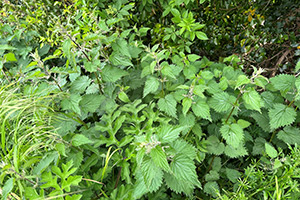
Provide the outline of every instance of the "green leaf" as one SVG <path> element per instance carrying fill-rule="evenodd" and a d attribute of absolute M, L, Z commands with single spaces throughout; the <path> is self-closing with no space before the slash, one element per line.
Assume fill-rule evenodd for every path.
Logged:
<path fill-rule="evenodd" d="M 169 172 L 170 170 L 170 168 L 167 160 L 166 155 L 162 148 L 163 147 L 157 146 L 156 147 L 151 149 L 150 155 L 153 161 L 156 165 L 164 170 L 164 171 Z"/>
<path fill-rule="evenodd" d="M 61 105 L 63 110 L 71 110 L 78 114 L 81 114 L 81 111 L 79 105 L 80 100 L 81 102 L 82 97 L 78 94 L 71 94 L 69 98 L 67 99 L 62 100 Z"/>
<path fill-rule="evenodd" d="M 196 103 L 192 105 L 192 110 L 197 117 L 202 117 L 204 119 L 208 119 L 206 120 L 212 121 L 210 113 L 210 109 L 208 105 L 204 99 L 199 99 L 195 102 Z"/>
<path fill-rule="evenodd" d="M 6 62 L 13 62 L 17 61 L 17 60 L 14 53 L 10 52 L 11 53 L 8 53 L 3 56 Z"/>
<path fill-rule="evenodd" d="M 205 175 L 205 181 L 208 181 L 206 182 L 211 181 L 216 181 L 220 179 L 219 173 L 216 171 L 212 170 L 211 169 L 209 173 Z"/>
<path fill-rule="evenodd" d="M 144 90 L 143 97 L 147 96 L 150 93 L 152 93 L 156 92 L 159 86 L 159 81 L 157 80 L 158 79 L 152 76 L 149 76 L 146 81 L 145 84 Z"/>
<path fill-rule="evenodd" d="M 128 57 L 131 58 L 131 56 L 128 46 L 127 41 L 121 38 L 117 39 L 112 45 L 112 49 L 115 51 L 118 51 L 119 52 L 123 55 Z"/>
<path fill-rule="evenodd" d="M 236 83 L 235 89 L 243 85 L 250 83 L 250 79 L 245 75 L 239 75 L 237 80 Z"/>
<path fill-rule="evenodd" d="M 265 132 L 269 132 L 271 131 L 269 123 L 269 117 L 266 111 L 263 111 L 262 114 L 258 113 L 252 113 L 251 116 L 252 117 L 254 118 L 256 122 Z"/>
<path fill-rule="evenodd" d="M 225 155 L 229 156 L 231 158 L 235 158 L 248 155 L 248 153 L 246 149 L 243 145 L 242 142 L 239 147 L 235 148 L 230 145 L 227 145 L 225 148 Z"/>
<path fill-rule="evenodd" d="M 133 66 L 133 65 L 129 57 L 123 55 L 122 53 L 114 51 L 110 56 L 109 59 L 113 65 L 118 66 L 125 66 L 125 67 L 129 66 Z"/>
<path fill-rule="evenodd" d="M 144 182 L 146 187 L 150 192 L 157 191 L 161 185 L 162 184 L 163 172 L 160 167 L 157 166 L 152 159 L 145 159 L 142 164 L 141 169 L 142 174 L 144 178 Z"/>
<path fill-rule="evenodd" d="M 234 169 L 226 168 L 226 174 L 228 178 L 231 182 L 235 183 L 239 180 L 238 179 L 241 175 L 242 174 L 238 171 Z"/>
<path fill-rule="evenodd" d="M 237 123 L 240 127 L 244 129 L 245 128 L 249 127 L 251 124 L 251 123 L 245 120 L 241 119 L 239 119 Z"/>
<path fill-rule="evenodd" d="M 186 114 L 189 110 L 192 104 L 192 99 L 187 97 L 185 97 L 182 101 L 182 107 L 183 105 L 182 111 L 184 115 L 185 117 L 186 115 Z"/>
<path fill-rule="evenodd" d="M 292 108 L 282 104 L 276 103 L 275 105 L 274 103 L 274 108 L 269 110 L 270 125 L 271 129 L 276 129 L 282 126 L 286 126 L 294 122 L 297 114 L 296 115 L 296 111 Z"/>
<path fill-rule="evenodd" d="M 121 91 L 118 95 L 119 99 L 122 101 L 126 103 L 130 102 L 130 101 L 127 95 L 124 91 Z"/>
<path fill-rule="evenodd" d="M 296 79 L 295 76 L 286 74 L 281 74 L 275 77 L 270 78 L 270 80 L 273 86 L 278 90 L 279 90 L 284 93 L 288 91 L 293 88 Z"/>
<path fill-rule="evenodd" d="M 277 138 L 285 142 L 286 143 L 291 145 L 291 144 L 295 145 L 296 144 L 300 145 L 300 129 L 295 127 L 289 126 L 287 126 L 277 134 Z"/>
<path fill-rule="evenodd" d="M 72 139 L 72 145 L 78 147 L 76 146 L 80 146 L 86 144 L 92 143 L 94 142 L 85 136 L 81 134 L 75 134 Z"/>
<path fill-rule="evenodd" d="M 105 97 L 106 96 L 95 94 L 88 94 L 83 96 L 79 104 L 83 112 L 95 112 L 103 101 L 104 101 Z"/>
<path fill-rule="evenodd" d="M 243 95 L 243 98 L 245 105 L 246 108 L 252 110 L 256 110 L 260 112 L 261 112 L 260 108 L 262 107 L 262 103 L 263 103 L 261 98 L 259 94 L 254 90 L 253 90 L 249 92 L 245 92 Z"/>
<path fill-rule="evenodd" d="M 209 136 L 207 140 L 207 149 L 208 153 L 214 154 L 216 155 L 220 155 L 224 152 L 225 148 L 225 147 L 224 143 L 220 142 L 218 138 L 216 136 L 212 135 L 213 136 Z"/>
<path fill-rule="evenodd" d="M 170 144 L 171 147 L 175 150 L 176 154 L 184 154 L 184 155 L 192 160 L 194 160 L 196 157 L 197 156 L 195 147 L 188 143 L 184 140 L 180 139 L 177 139 L 171 143 Z"/>
<path fill-rule="evenodd" d="M 263 153 L 265 149 L 265 145 L 266 141 L 264 138 L 259 137 L 255 139 L 253 148 L 252 153 L 254 155 L 262 155 L 262 153 Z"/>
<path fill-rule="evenodd" d="M 215 182 L 207 182 L 204 186 L 204 192 L 208 194 L 214 196 L 212 197 L 217 197 L 218 192 L 219 194 L 219 190 L 220 190 L 218 185 L 217 182 L 213 181 Z"/>
<path fill-rule="evenodd" d="M 265 148 L 267 155 L 271 157 L 272 158 L 274 158 L 278 156 L 278 154 L 275 148 L 268 143 L 265 143 Z"/>
<path fill-rule="evenodd" d="M 187 127 L 183 126 L 185 127 L 174 128 L 174 126 L 170 125 L 163 125 L 162 128 L 160 128 L 157 134 L 158 137 L 160 142 L 163 143 L 169 143 L 175 140 L 179 137 L 180 132 L 184 130 Z"/>
<path fill-rule="evenodd" d="M 221 131 L 222 136 L 226 141 L 228 144 L 235 148 L 237 148 L 242 142 L 244 138 L 243 129 L 237 124 L 226 125 L 228 124 L 224 125 L 220 128 L 220 133 Z"/>
<path fill-rule="evenodd" d="M 183 154 L 179 154 L 174 157 L 173 160 L 170 165 L 171 169 L 173 173 L 172 175 L 168 174 L 166 174 L 165 179 L 167 186 L 172 190 L 178 193 L 183 192 L 190 194 L 196 186 L 201 187 L 200 183 L 197 176 L 194 163 L 191 159 L 187 157 Z"/>
<path fill-rule="evenodd" d="M 101 73 L 102 77 L 105 82 L 115 82 L 120 79 L 120 78 L 124 76 L 129 75 L 129 73 L 128 72 L 117 67 L 109 66 L 105 66 Z"/>
<path fill-rule="evenodd" d="M 210 107 L 214 109 L 215 111 L 220 112 L 224 112 L 228 111 L 232 108 L 235 101 L 235 97 L 228 94 L 229 93 L 222 92 L 220 93 L 214 94 L 212 98 L 208 101 Z"/>
<path fill-rule="evenodd" d="M 58 158 L 58 156 L 57 152 L 54 152 L 50 153 L 44 156 L 37 166 L 33 169 L 33 173 L 34 175 L 38 175 L 42 173 L 50 164 L 52 162 Z"/>
<path fill-rule="evenodd" d="M 89 78 L 90 77 L 84 76 L 79 76 L 71 85 L 70 89 L 71 93 L 73 93 L 80 94 L 84 92 L 86 88 L 90 85 L 91 81 Z"/>
<path fill-rule="evenodd" d="M 4 185 L 0 194 L 1 194 L 2 198 L 0 199 L 5 200 L 6 200 L 9 193 L 12 191 L 13 187 L 14 178 L 11 178 L 7 180 Z"/>
<path fill-rule="evenodd" d="M 0 51 L 3 50 L 1 51 L 10 50 L 16 50 L 16 48 L 12 46 L 5 44 L 4 45 L 0 45 Z"/>
<path fill-rule="evenodd" d="M 175 99 L 172 94 L 169 94 L 164 97 L 166 98 L 160 98 L 157 105 L 158 105 L 159 110 L 160 110 L 166 113 L 166 114 L 175 118 L 177 118 L 176 111 L 176 107 L 177 103 Z"/>
<path fill-rule="evenodd" d="M 195 54 L 190 54 L 189 53 L 188 58 L 190 62 L 194 62 L 200 58 L 200 56 Z"/>
<path fill-rule="evenodd" d="M 201 40 L 208 40 L 208 37 L 207 36 L 204 32 L 198 31 L 196 33 L 197 38 Z"/>

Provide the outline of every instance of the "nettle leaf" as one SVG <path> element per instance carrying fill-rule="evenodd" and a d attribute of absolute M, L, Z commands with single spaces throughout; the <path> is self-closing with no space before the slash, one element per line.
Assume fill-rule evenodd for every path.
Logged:
<path fill-rule="evenodd" d="M 213 197 L 217 197 L 217 195 L 219 192 L 219 187 L 217 183 L 218 182 L 212 181 L 214 182 L 207 182 L 204 186 L 204 192 L 213 196 Z"/>
<path fill-rule="evenodd" d="M 276 150 L 273 146 L 268 143 L 265 143 L 265 150 L 268 156 L 271 156 L 269 157 L 274 158 L 278 156 L 278 154 Z"/>
<path fill-rule="evenodd" d="M 215 136 L 213 135 L 209 137 L 208 136 L 207 143 L 208 141 L 207 148 L 208 153 L 214 154 L 216 155 L 220 155 L 224 152 L 225 148 L 225 147 L 224 143 L 220 142 L 218 138 Z"/>
<path fill-rule="evenodd" d="M 171 143 L 170 144 L 171 147 L 175 150 L 177 154 L 183 154 L 187 157 L 193 160 L 194 158 L 195 160 L 197 153 L 196 155 L 196 151 L 195 147 L 188 143 L 184 140 L 180 139 L 178 139 L 176 140 Z"/>
<path fill-rule="evenodd" d="M 94 142 L 85 136 L 81 134 L 76 134 L 72 139 L 72 145 L 75 146 L 80 146 L 86 144 L 92 143 Z"/>
<path fill-rule="evenodd" d="M 228 94 L 229 93 L 222 92 L 220 93 L 214 94 L 212 98 L 208 101 L 210 107 L 214 109 L 215 111 L 220 112 L 225 112 L 231 109 L 234 103 L 236 98 L 235 97 Z"/>
<path fill-rule="evenodd" d="M 75 93 L 80 94 L 84 92 L 86 88 L 90 85 L 91 81 L 91 79 L 89 77 L 85 76 L 79 76 L 71 85 L 70 89 L 71 93 Z"/>
<path fill-rule="evenodd" d="M 252 110 L 256 110 L 260 112 L 261 112 L 260 108 L 262 107 L 263 102 L 259 94 L 255 90 L 251 90 L 253 91 L 247 92 L 244 93 L 242 98 L 243 98 L 245 105 L 246 108 Z"/>
<path fill-rule="evenodd" d="M 242 142 L 244 138 L 243 129 L 237 124 L 226 125 L 228 124 L 224 125 L 220 128 L 220 133 L 221 131 L 222 136 L 226 141 L 228 144 L 235 148 L 237 148 Z"/>
<path fill-rule="evenodd" d="M 231 145 L 227 145 L 225 148 L 225 155 L 226 155 L 231 158 L 235 158 L 248 155 L 248 153 L 246 149 L 243 145 L 242 143 L 236 148 L 232 147 Z"/>
<path fill-rule="evenodd" d="M 117 67 L 109 66 L 105 66 L 103 70 L 102 68 L 102 74 L 101 72 L 102 77 L 105 82 L 115 82 L 120 79 L 120 78 L 124 76 L 129 75 L 129 73 L 128 72 Z"/>
<path fill-rule="evenodd" d="M 166 183 L 169 188 L 177 193 L 185 192 L 187 194 L 191 194 L 195 186 L 200 187 L 202 186 L 198 180 L 196 172 L 194 162 L 183 154 L 179 154 L 174 157 L 173 160 L 170 165 L 171 169 L 173 173 L 172 175 L 168 174 L 165 175 L 165 179 Z"/>
<path fill-rule="evenodd" d="M 112 48 L 114 51 L 118 51 L 123 55 L 128 57 L 131 58 L 131 56 L 127 42 L 127 41 L 121 38 L 120 38 L 116 40 L 117 41 L 112 44 Z"/>
<path fill-rule="evenodd" d="M 207 103 L 206 103 L 205 99 L 200 99 L 196 101 L 195 104 L 192 105 L 192 110 L 197 117 L 202 117 L 204 119 L 208 119 L 206 120 L 212 121 L 210 113 L 210 109 Z"/>
<path fill-rule="evenodd" d="M 212 170 L 211 169 L 209 173 L 205 175 L 205 180 L 208 181 L 215 181 L 220 179 L 219 173 L 216 171 Z"/>
<path fill-rule="evenodd" d="M 269 121 L 269 117 L 266 111 L 263 111 L 262 114 L 258 113 L 252 113 L 251 116 L 252 117 L 254 118 L 256 122 L 265 132 L 269 132 L 271 131 L 269 123 L 270 119 Z"/>
<path fill-rule="evenodd" d="M 238 179 L 241 175 L 242 174 L 238 171 L 234 169 L 226 168 L 226 174 L 228 178 L 231 182 L 235 183 L 239 180 Z"/>
<path fill-rule="evenodd" d="M 163 172 L 160 167 L 159 167 L 155 164 L 153 160 L 148 158 L 144 160 L 141 167 L 141 171 L 144 178 L 144 182 L 146 186 L 146 187 L 150 192 L 157 191 L 161 185 L 162 184 Z"/>
<path fill-rule="evenodd" d="M 296 79 L 295 76 L 286 74 L 281 74 L 275 77 L 270 78 L 270 80 L 272 84 L 274 87 L 282 92 L 286 92 L 293 88 Z"/>
<path fill-rule="evenodd" d="M 180 132 L 184 130 L 186 127 L 186 126 L 175 128 L 171 125 L 163 125 L 161 129 L 158 131 L 157 135 L 161 143 L 169 143 L 175 140 L 179 137 Z"/>
<path fill-rule="evenodd" d="M 143 97 L 147 96 L 149 93 L 153 93 L 157 91 L 158 88 L 160 83 L 158 82 L 160 81 L 156 80 L 158 79 L 152 76 L 149 76 L 146 81 L 145 84 L 144 90 Z"/>
<path fill-rule="evenodd" d="M 182 111 L 184 115 L 185 117 L 186 115 L 186 114 L 189 110 L 192 104 L 192 99 L 187 97 L 185 97 L 182 101 L 182 107 L 183 105 Z"/>
<path fill-rule="evenodd" d="M 296 144 L 300 145 L 300 129 L 295 127 L 289 126 L 285 127 L 284 128 L 284 129 L 280 131 L 277 135 L 277 138 L 283 141 L 288 144 Z"/>
<path fill-rule="evenodd" d="M 81 107 L 82 111 L 87 112 L 95 112 L 103 101 L 104 101 L 105 97 L 105 96 L 97 94 L 87 94 L 82 97 L 82 99 L 79 103 L 80 107 Z"/>
<path fill-rule="evenodd" d="M 63 110 L 69 110 L 73 111 L 78 114 L 81 114 L 81 111 L 79 105 L 80 100 L 81 102 L 82 97 L 78 94 L 71 94 L 69 98 L 67 99 L 62 100 L 61 105 Z"/>
<path fill-rule="evenodd" d="M 236 83 L 235 89 L 243 85 L 250 83 L 250 79 L 245 75 L 239 75 L 237 80 Z"/>
<path fill-rule="evenodd" d="M 170 170 L 170 168 L 167 160 L 166 155 L 161 146 L 156 146 L 156 147 L 151 149 L 150 155 L 153 161 L 156 165 L 164 170 L 164 171 L 169 172 Z"/>
<path fill-rule="evenodd" d="M 159 109 L 164 112 L 168 115 L 173 117 L 176 118 L 177 118 L 176 111 L 176 107 L 177 103 L 175 99 L 172 94 L 169 94 L 164 97 L 166 98 L 163 98 L 159 99 L 158 104 L 157 104 Z"/>
<path fill-rule="evenodd" d="M 264 153 L 265 148 L 265 144 L 267 141 L 263 138 L 259 137 L 255 139 L 253 148 L 252 153 L 254 155 L 262 155 L 263 151 Z"/>
<path fill-rule="evenodd" d="M 294 122 L 297 114 L 295 110 L 291 107 L 289 107 L 285 105 L 277 103 L 277 104 L 274 105 L 274 108 L 269 110 L 270 125 L 271 129 L 276 129 L 282 126 L 286 126 Z"/>

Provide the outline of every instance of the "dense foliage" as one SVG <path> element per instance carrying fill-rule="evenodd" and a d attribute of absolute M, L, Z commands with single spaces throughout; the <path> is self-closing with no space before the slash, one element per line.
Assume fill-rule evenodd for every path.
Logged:
<path fill-rule="evenodd" d="M 0 130 L 1 138 L 0 193 L 4 199 L 159 199 L 298 199 L 300 195 L 299 187 L 300 141 L 300 63 L 298 57 L 300 52 L 299 35 L 299 9 L 294 1 L 182 0 L 144 0 L 140 1 L 118 0 L 103 0 L 25 1 L 4 1 L 0 3 L 0 85 Z"/>

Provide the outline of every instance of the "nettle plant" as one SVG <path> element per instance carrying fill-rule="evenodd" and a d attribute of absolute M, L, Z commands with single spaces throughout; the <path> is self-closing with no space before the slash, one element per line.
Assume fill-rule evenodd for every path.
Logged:
<path fill-rule="evenodd" d="M 184 48 L 165 49 L 162 44 L 145 46 L 142 41 L 149 31 L 147 27 L 132 27 L 128 21 L 133 3 L 119 3 L 100 12 L 95 9 L 88 15 L 83 11 L 79 11 L 66 19 L 67 23 L 58 21 L 52 29 L 61 35 L 55 43 L 62 45 L 56 49 L 44 44 L 35 51 L 28 50 L 22 55 L 17 48 L 17 44 L 29 33 L 25 32 L 6 41 L 1 47 L 2 63 L 6 72 L 12 76 L 2 75 L 4 81 L 11 81 L 17 73 L 23 84 L 21 90 L 27 94 L 47 95 L 53 93 L 65 92 L 64 98 L 52 103 L 57 116 L 52 124 L 65 142 L 61 143 L 54 157 L 48 154 L 36 166 L 43 166 L 41 178 L 46 184 L 27 192 L 32 196 L 41 197 L 44 186 L 54 196 L 75 192 L 70 185 L 78 186 L 82 192 L 74 197 L 88 199 L 96 198 L 127 199 L 151 199 L 166 198 L 169 190 L 174 191 L 172 198 L 179 198 L 184 194 L 190 196 L 215 196 L 221 187 L 236 185 L 243 169 L 250 163 L 250 159 L 263 155 L 268 159 L 276 159 L 279 148 L 288 152 L 287 144 L 292 145 L 300 142 L 299 129 L 300 115 L 298 109 L 300 102 L 300 78 L 295 76 L 282 74 L 269 79 L 263 76 L 263 70 L 253 67 L 251 75 L 244 74 L 241 60 L 235 55 L 225 58 L 221 63 L 211 62 L 205 57 L 190 53 Z M 171 39 L 176 36 L 171 29 L 178 28 L 178 33 L 188 39 L 208 39 L 198 30 L 204 26 L 195 21 L 192 14 L 170 7 L 169 13 L 176 25 L 166 31 Z M 62 170 L 51 166 L 62 162 Z M 78 5 L 85 3 L 78 0 Z"/>

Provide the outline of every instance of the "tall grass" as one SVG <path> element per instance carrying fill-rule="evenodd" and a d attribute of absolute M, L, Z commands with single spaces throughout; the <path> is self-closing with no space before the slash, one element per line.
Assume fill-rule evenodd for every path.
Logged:
<path fill-rule="evenodd" d="M 4 190 L 5 184 L 7 181 L 12 179 L 13 187 L 8 195 L 8 198 L 13 197 L 17 199 L 23 196 L 25 186 L 37 187 L 38 182 L 32 172 L 34 168 L 41 159 L 46 153 L 55 149 L 55 144 L 61 141 L 59 135 L 55 133 L 55 129 L 50 124 L 54 116 L 51 106 L 55 96 L 42 96 L 34 95 L 26 96 L 18 91 L 21 90 L 15 85 L 9 85 L 5 86 L 0 86 L 0 153 L 1 158 L 0 169 L 0 192 Z"/>

